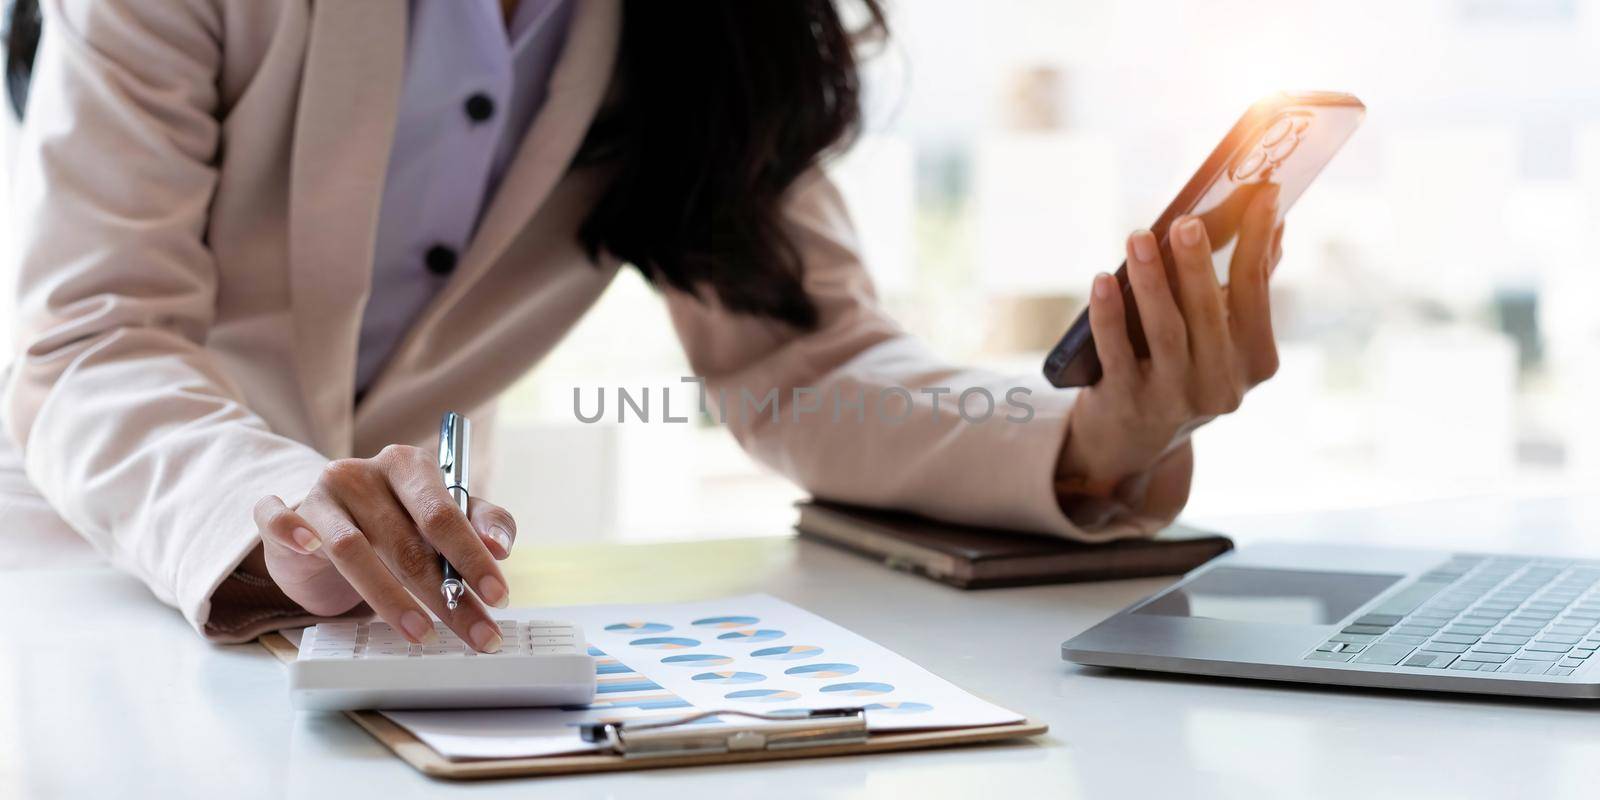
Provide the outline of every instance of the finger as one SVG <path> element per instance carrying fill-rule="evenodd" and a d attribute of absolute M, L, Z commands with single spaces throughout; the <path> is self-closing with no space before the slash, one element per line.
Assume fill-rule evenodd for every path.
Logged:
<path fill-rule="evenodd" d="M 432 641 L 436 635 L 427 614 L 384 564 L 365 534 L 344 511 L 331 502 L 313 502 L 303 509 L 306 518 L 322 536 L 328 556 L 338 570 L 380 618 L 402 633 L 411 642 L 420 644 Z"/>
<path fill-rule="evenodd" d="M 1190 359 L 1201 380 L 1200 389 L 1226 376 L 1232 356 L 1231 339 L 1228 329 L 1221 288 L 1216 279 L 1210 247 L 1204 224 L 1198 218 L 1185 216 L 1175 222 L 1170 236 L 1178 284 L 1176 293 L 1188 336 Z"/>
<path fill-rule="evenodd" d="M 1263 184 L 1247 184 L 1236 188 L 1226 196 L 1221 203 L 1199 214 L 1205 225 L 1209 242 L 1213 248 L 1220 249 L 1230 243 L 1239 232 L 1242 218 L 1251 201 L 1259 194 L 1258 188 Z"/>
<path fill-rule="evenodd" d="M 254 507 L 253 516 L 263 541 L 283 547 L 302 555 L 310 555 L 322 548 L 322 542 L 305 519 L 285 505 L 279 497 L 270 495 L 261 499 Z"/>
<path fill-rule="evenodd" d="M 1233 341 L 1248 384 L 1253 385 L 1271 376 L 1278 364 L 1272 328 L 1269 286 L 1269 265 L 1275 237 L 1277 186 L 1271 185 L 1258 195 L 1245 214 L 1238 243 L 1232 255 L 1228 295 L 1229 319 Z"/>
<path fill-rule="evenodd" d="M 1127 277 L 1132 288 L 1139 319 L 1151 354 L 1154 369 L 1177 373 L 1188 363 L 1187 336 L 1182 317 L 1176 305 L 1155 237 L 1148 231 L 1136 231 L 1127 241 Z"/>
<path fill-rule="evenodd" d="M 500 648 L 500 631 L 481 602 L 470 594 L 460 599 L 456 608 L 450 609 L 442 592 L 443 573 L 440 553 L 420 533 L 410 515 L 387 485 L 386 478 L 374 466 L 370 480 L 363 486 L 344 486 L 340 500 L 356 525 L 366 532 L 370 543 L 385 567 L 407 590 L 462 639 L 481 651 L 491 652 Z"/>
<path fill-rule="evenodd" d="M 503 508 L 480 498 L 472 497 L 469 501 L 469 519 L 477 532 L 496 559 L 502 560 L 508 557 L 515 540 L 516 532 L 516 523 L 511 514 Z"/>
<path fill-rule="evenodd" d="M 1127 332 L 1126 313 L 1119 284 L 1113 276 L 1102 273 L 1095 277 L 1092 287 L 1089 310 L 1090 324 L 1103 374 L 1103 380 L 1119 386 L 1133 379 L 1137 362 Z"/>
<path fill-rule="evenodd" d="M 1283 253 L 1282 243 L 1284 231 L 1284 224 L 1280 222 L 1274 232 L 1272 251 L 1268 271 L 1269 277 L 1274 274 L 1277 267 L 1281 260 Z"/>
<path fill-rule="evenodd" d="M 436 464 L 430 455 L 417 448 L 389 447 L 376 460 L 385 471 L 390 487 L 424 538 L 459 571 L 479 597 L 489 604 L 502 609 L 509 604 L 508 585 L 493 556 L 443 483 Z"/>

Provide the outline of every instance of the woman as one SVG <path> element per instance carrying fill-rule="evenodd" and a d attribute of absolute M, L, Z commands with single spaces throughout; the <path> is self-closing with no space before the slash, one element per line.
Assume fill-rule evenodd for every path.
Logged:
<path fill-rule="evenodd" d="M 1106 377 L 1091 390 L 1032 394 L 1026 423 L 1007 413 L 974 423 L 953 412 L 951 398 L 976 385 L 1005 396 L 1009 381 L 940 365 L 878 309 L 840 198 L 817 164 L 847 144 L 858 123 L 858 76 L 849 34 L 831 2 L 491 0 L 49 0 L 18 159 L 17 349 L 5 391 L 6 427 L 31 485 L 58 516 L 12 523 L 71 528 L 139 578 L 209 638 L 229 642 L 322 617 L 373 612 L 418 642 L 432 636 L 429 611 L 481 651 L 500 644 L 484 605 L 505 606 L 510 590 L 496 562 L 510 553 L 517 525 L 502 508 L 480 499 L 465 517 L 449 503 L 433 462 L 430 437 L 444 409 L 485 410 L 502 389 L 540 360 L 601 293 L 622 262 L 635 264 L 657 285 L 708 397 L 900 392 L 895 425 L 824 414 L 729 414 L 729 427 L 749 451 L 820 496 L 1096 541 L 1150 533 L 1185 503 L 1192 460 L 1187 435 L 1276 369 L 1265 286 L 1275 251 L 1271 197 L 1253 205 L 1233 257 L 1230 294 L 1217 287 L 1203 223 L 1180 222 L 1168 271 L 1148 231 L 1128 239 L 1129 270 L 1152 358 L 1135 359 L 1115 282 L 1103 275 L 1092 285 L 1091 316 Z M 436 552 L 450 558 L 477 594 L 453 612 L 442 606 Z"/>

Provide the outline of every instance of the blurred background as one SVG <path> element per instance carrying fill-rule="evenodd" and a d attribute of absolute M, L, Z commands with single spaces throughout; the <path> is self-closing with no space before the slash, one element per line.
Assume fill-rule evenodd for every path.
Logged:
<path fill-rule="evenodd" d="M 1600 474 L 1600 261 L 1591 243 L 1600 235 L 1600 0 L 1348 0 L 1339 3 L 1148 0 L 1070 4 L 1054 0 L 890 0 L 891 42 L 870 63 L 868 136 L 830 168 L 851 203 L 869 268 L 891 313 L 949 359 L 1030 374 L 1081 307 L 1092 275 L 1117 267 L 1127 231 L 1150 224 L 1246 106 L 1281 89 L 1346 90 L 1367 103 L 1368 120 L 1291 214 L 1273 292 L 1283 365 L 1277 378 L 1251 395 L 1240 412 L 1197 435 L 1198 471 L 1187 518 L 1193 522 L 1465 497 L 1561 495 L 1593 489 Z M 677 387 L 688 369 L 660 301 L 628 270 L 561 348 L 513 390 L 499 409 L 496 496 L 544 541 L 635 540 L 784 534 L 800 491 L 752 462 L 715 424 L 580 424 L 573 414 L 573 391 Z M 694 394 L 680 386 L 674 409 L 691 409 Z"/>
<path fill-rule="evenodd" d="M 1200 524 L 1248 516 L 1489 495 L 1560 495 L 1594 488 L 1600 467 L 1600 257 L 1591 243 L 1600 235 L 1600 0 L 1414 0 L 1410 2 L 1114 2 L 890 0 L 893 39 L 871 62 L 868 137 L 831 168 L 851 204 L 868 263 L 889 311 L 948 358 L 1030 375 L 1082 305 L 1092 274 L 1116 268 L 1126 232 L 1150 223 L 1247 105 L 1274 90 L 1319 89 L 1353 92 L 1370 107 L 1366 123 L 1291 214 L 1273 298 L 1284 363 L 1279 375 L 1250 396 L 1241 411 L 1197 435 L 1198 469 L 1187 519 Z M 629 271 L 562 348 L 518 387 L 500 413 L 509 435 L 496 481 L 521 518 L 555 539 L 637 539 L 784 534 L 800 492 L 753 463 L 714 425 L 579 425 L 571 413 L 573 388 L 671 386 L 688 370 L 658 299 Z"/>

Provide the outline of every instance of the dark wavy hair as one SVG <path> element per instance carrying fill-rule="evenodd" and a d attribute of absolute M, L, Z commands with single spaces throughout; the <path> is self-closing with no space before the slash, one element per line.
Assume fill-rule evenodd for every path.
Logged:
<path fill-rule="evenodd" d="M 639 268 L 647 278 L 703 297 L 708 289 L 728 310 L 776 319 L 802 329 L 816 327 L 818 311 L 802 288 L 803 264 L 780 219 L 784 195 L 795 179 L 829 153 L 847 147 L 859 132 L 861 84 L 855 47 L 861 40 L 884 41 L 888 31 L 881 0 L 857 0 L 866 16 L 859 30 L 848 29 L 834 0 L 624 0 L 618 70 L 622 97 L 593 124 L 578 158 L 581 165 L 603 164 L 615 171 L 613 180 L 580 228 L 580 239 L 594 259 L 602 248 Z M 38 0 L 7 0 L 5 11 L 7 94 L 18 118 L 23 114 L 40 30 Z"/>
<path fill-rule="evenodd" d="M 603 249 L 640 269 L 647 279 L 704 297 L 707 290 L 730 311 L 777 319 L 802 330 L 816 327 L 818 311 L 802 287 L 804 264 L 780 221 L 784 195 L 797 178 L 829 153 L 847 147 L 859 132 L 861 84 L 855 45 L 863 41 L 882 41 L 888 32 L 880 0 L 860 0 L 866 23 L 850 30 L 833 0 L 625 0 L 618 65 L 620 98 L 594 124 L 578 160 L 582 164 L 607 163 L 615 176 L 581 227 L 579 236 L 593 258 Z"/>

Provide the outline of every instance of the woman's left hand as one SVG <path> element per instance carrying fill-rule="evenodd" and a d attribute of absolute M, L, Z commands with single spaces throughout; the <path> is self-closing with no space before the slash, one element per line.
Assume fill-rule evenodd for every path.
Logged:
<path fill-rule="evenodd" d="M 1244 212 L 1225 290 L 1216 279 L 1206 225 L 1199 217 L 1183 217 L 1173 223 L 1170 236 L 1176 286 L 1169 279 L 1155 237 L 1148 231 L 1136 231 L 1127 241 L 1127 273 L 1151 356 L 1146 361 L 1137 358 L 1126 328 L 1127 311 L 1115 277 L 1104 274 L 1095 277 L 1090 303 L 1090 323 L 1104 377 L 1080 393 L 1070 415 L 1056 477 L 1063 493 L 1109 495 L 1122 480 L 1148 470 L 1212 418 L 1238 410 L 1245 393 L 1274 374 L 1278 366 L 1268 295 L 1268 278 L 1281 254 L 1281 226 L 1276 226 L 1278 193 L 1275 186 L 1258 193 Z"/>

